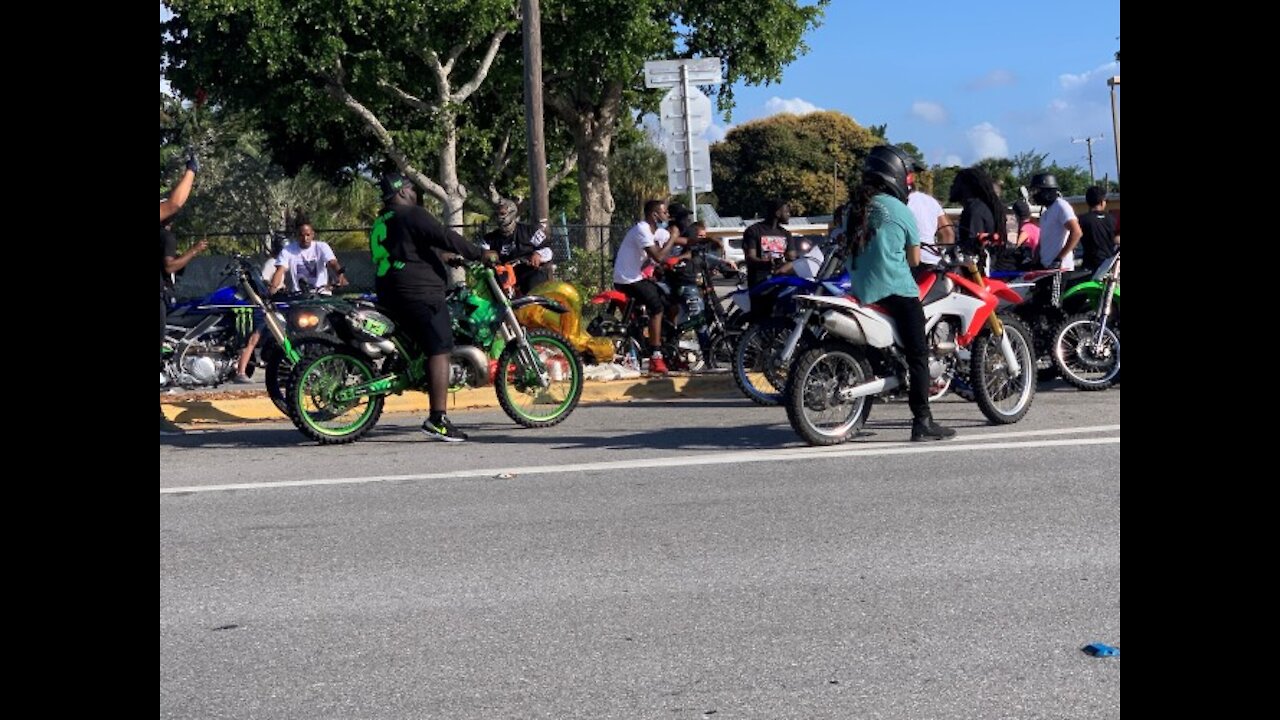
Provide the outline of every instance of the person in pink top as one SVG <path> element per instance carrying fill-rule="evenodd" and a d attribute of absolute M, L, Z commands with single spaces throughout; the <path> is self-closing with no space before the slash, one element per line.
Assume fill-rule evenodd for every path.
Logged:
<path fill-rule="evenodd" d="M 1037 256 L 1040 234 L 1040 229 L 1032 219 L 1029 205 L 1025 199 L 1019 199 L 1014 203 L 1013 208 L 1016 219 L 1016 224 L 1018 231 L 1016 245 L 1020 247 L 1026 247 L 1030 252 L 1033 258 Z"/>

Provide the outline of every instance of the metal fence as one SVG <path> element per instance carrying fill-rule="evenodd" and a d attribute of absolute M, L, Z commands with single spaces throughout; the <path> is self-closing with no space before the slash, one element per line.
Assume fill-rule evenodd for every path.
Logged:
<path fill-rule="evenodd" d="M 552 250 L 556 278 L 576 283 L 587 297 L 611 285 L 613 259 L 620 242 L 630 226 L 555 225 L 550 228 L 548 243 Z M 228 264 L 227 256 L 233 253 L 249 254 L 266 261 L 274 237 L 291 237 L 280 231 L 228 231 L 203 234 L 178 234 L 180 253 L 201 238 L 209 240 L 209 251 L 192 259 L 178 279 L 175 292 L 180 299 L 198 298 L 209 294 L 221 284 Z M 354 292 L 373 292 L 374 274 L 367 243 L 369 227 L 357 228 L 316 228 L 316 239 L 332 245 Z M 496 225 L 479 224 L 452 227 L 471 242 L 478 242 Z"/>

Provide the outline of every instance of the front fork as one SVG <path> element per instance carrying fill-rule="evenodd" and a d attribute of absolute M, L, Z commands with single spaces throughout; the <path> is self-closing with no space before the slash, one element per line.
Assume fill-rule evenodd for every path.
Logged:
<path fill-rule="evenodd" d="M 1000 339 L 1000 350 L 1012 377 L 1019 377 L 1023 370 L 1012 347 L 1012 344 L 997 313 L 992 311 L 988 316 L 986 323 L 994 335 Z M 984 275 L 979 270 L 975 262 L 971 261 L 966 265 L 971 280 L 985 289 L 987 286 Z"/>
<path fill-rule="evenodd" d="M 813 308 L 807 308 L 797 317 L 795 325 L 788 336 L 784 344 L 775 357 L 779 367 L 789 366 L 790 361 L 798 345 L 800 339 L 814 310 Z"/>
<path fill-rule="evenodd" d="M 528 369 L 536 371 L 539 385 L 544 389 L 550 386 L 550 376 L 546 367 L 527 339 L 527 335 L 522 327 L 506 294 L 496 281 L 491 270 L 485 274 L 494 298 L 501 298 L 503 306 L 503 320 L 500 326 L 506 342 L 516 341 L 518 354 L 521 360 L 522 372 Z M 498 372 L 505 373 L 507 368 L 499 368 Z"/>

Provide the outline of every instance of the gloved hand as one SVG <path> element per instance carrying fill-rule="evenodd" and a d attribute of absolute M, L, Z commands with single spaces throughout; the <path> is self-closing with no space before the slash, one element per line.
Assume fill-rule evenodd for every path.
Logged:
<path fill-rule="evenodd" d="M 198 173 L 200 169 L 200 164 L 198 159 L 193 151 L 188 151 L 188 154 L 186 162 L 186 168 L 194 173 Z"/>

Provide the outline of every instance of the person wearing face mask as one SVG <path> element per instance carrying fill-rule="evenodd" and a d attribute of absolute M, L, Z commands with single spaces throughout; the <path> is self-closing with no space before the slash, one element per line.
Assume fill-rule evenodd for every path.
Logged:
<path fill-rule="evenodd" d="M 663 374 L 669 371 L 662 353 L 662 320 L 671 302 L 653 280 L 645 277 L 644 270 L 647 263 L 660 264 L 674 251 L 678 253 L 688 240 L 678 235 L 662 246 L 656 241 L 655 235 L 659 229 L 666 229 L 669 219 L 666 202 L 652 198 L 644 204 L 644 218 L 629 230 L 620 244 L 615 261 L 613 279 L 615 288 L 645 307 L 649 315 L 650 373 Z"/>
<path fill-rule="evenodd" d="M 1074 270 L 1074 250 L 1082 236 L 1082 229 L 1072 207 L 1062 196 L 1054 174 L 1040 173 L 1033 176 L 1031 182 L 1032 200 L 1043 207 L 1040 218 L 1040 238 L 1038 253 L 1041 266 L 1048 269 Z"/>
<path fill-rule="evenodd" d="M 553 250 L 546 246 L 547 236 L 545 224 L 535 227 L 529 224 L 519 222 L 519 215 L 516 203 L 508 199 L 501 199 L 497 205 L 498 227 L 483 236 L 484 245 L 498 253 L 500 263 L 513 263 L 518 287 L 521 293 L 527 295 L 534 286 L 551 279 L 543 264 L 552 262 Z"/>

